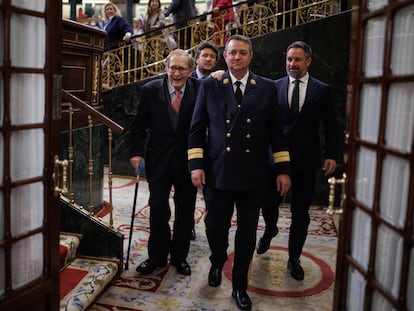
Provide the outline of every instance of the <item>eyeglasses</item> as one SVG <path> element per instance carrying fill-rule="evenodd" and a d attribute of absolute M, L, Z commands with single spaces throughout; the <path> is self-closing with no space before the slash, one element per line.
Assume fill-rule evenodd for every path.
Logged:
<path fill-rule="evenodd" d="M 188 71 L 190 69 L 182 67 L 170 66 L 172 67 L 168 67 L 169 70 L 174 73 L 178 71 L 180 73 L 184 73 Z"/>

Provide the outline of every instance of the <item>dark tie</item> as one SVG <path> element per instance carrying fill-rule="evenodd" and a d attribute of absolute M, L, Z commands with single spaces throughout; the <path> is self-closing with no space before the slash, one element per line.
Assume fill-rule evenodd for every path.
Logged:
<path fill-rule="evenodd" d="M 175 90 L 175 95 L 176 95 L 174 100 L 172 104 L 173 107 L 177 114 L 178 114 L 181 102 L 181 91 L 179 90 Z"/>
<path fill-rule="evenodd" d="M 241 83 L 241 81 L 237 81 L 235 82 L 236 86 L 236 89 L 235 94 L 238 106 L 239 108 L 241 105 L 243 95 L 240 87 Z"/>
<path fill-rule="evenodd" d="M 291 107 L 291 111 L 294 118 L 296 119 L 299 113 L 299 86 L 300 80 L 295 80 L 294 83 L 295 83 L 294 88 L 292 94 Z"/>

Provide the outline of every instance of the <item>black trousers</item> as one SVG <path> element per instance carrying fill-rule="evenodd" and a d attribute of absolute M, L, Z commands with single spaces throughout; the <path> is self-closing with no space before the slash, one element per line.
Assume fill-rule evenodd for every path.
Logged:
<path fill-rule="evenodd" d="M 268 182 L 268 185 L 264 201 L 262 207 L 262 214 L 265 224 L 265 230 L 264 235 L 268 237 L 272 237 L 277 231 L 277 224 L 279 216 L 279 206 L 283 199 L 277 190 L 276 185 L 276 174 L 272 173 Z"/>
<path fill-rule="evenodd" d="M 227 251 L 229 244 L 229 231 L 231 227 L 231 221 L 235 206 L 237 213 L 237 227 L 235 236 L 234 255 L 234 261 L 232 273 L 232 277 L 233 289 L 242 290 L 247 289 L 248 283 L 248 272 L 250 263 L 255 249 L 256 241 L 256 231 L 258 222 L 260 207 L 262 203 L 265 192 L 264 188 L 240 191 L 227 191 L 206 187 L 204 192 L 207 211 L 208 211 L 205 219 L 207 237 L 211 252 L 210 259 L 212 266 L 222 268 L 227 260 Z"/>
<path fill-rule="evenodd" d="M 291 208 L 292 218 L 290 229 L 289 241 L 288 245 L 289 253 L 289 257 L 295 258 L 299 258 L 300 256 L 307 237 L 308 228 L 310 223 L 309 210 L 312 201 L 315 185 L 316 171 L 299 171 L 292 167 L 292 171 L 291 178 L 292 184 L 291 188 L 292 194 Z M 264 203 L 262 207 L 262 212 L 266 227 L 265 234 L 272 234 L 276 229 L 279 214 L 278 207 L 283 199 L 276 190 L 276 186 L 275 182 L 270 181 L 268 191 L 266 195 Z"/>
<path fill-rule="evenodd" d="M 299 258 L 301 254 L 307 236 L 308 228 L 310 223 L 309 210 L 312 201 L 315 185 L 316 171 L 298 171 L 293 168 L 291 177 L 292 181 L 292 200 L 291 204 L 292 222 L 290 227 L 289 244 L 289 256 L 293 258 Z"/>
<path fill-rule="evenodd" d="M 189 250 L 191 235 L 191 231 L 193 226 L 196 194 L 197 189 L 193 185 L 189 175 L 186 170 L 178 170 L 170 167 L 168 172 L 156 181 L 149 183 L 150 196 L 149 200 L 150 210 L 150 234 L 148 242 L 148 252 L 149 258 L 155 260 L 161 265 L 166 264 L 170 253 L 170 261 L 172 264 L 179 263 L 186 260 Z M 173 226 L 173 234 L 171 234 L 171 229 L 169 223 L 171 215 L 171 210 L 169 204 L 170 191 L 172 186 L 174 186 L 174 199 L 175 210 Z"/>

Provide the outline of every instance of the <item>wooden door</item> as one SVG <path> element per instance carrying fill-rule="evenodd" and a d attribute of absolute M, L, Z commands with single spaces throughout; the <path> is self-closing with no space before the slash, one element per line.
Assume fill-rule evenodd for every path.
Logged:
<path fill-rule="evenodd" d="M 60 114 L 60 82 L 59 78 L 61 51 L 61 1 L 49 0 L 0 0 L 0 176 L 0 310 L 59 310 L 59 209 L 53 193 L 54 187 L 52 180 L 54 155 L 58 153 L 58 121 Z"/>
<path fill-rule="evenodd" d="M 347 148 L 347 175 L 349 179 L 347 187 L 347 200 L 339 247 L 334 309 L 354 311 L 365 310 L 385 311 L 400 310 L 414 311 L 414 236 L 413 232 L 414 200 L 414 29 L 414 0 L 353 0 L 354 15 L 352 29 L 349 86 L 351 96 L 348 104 L 350 133 Z"/>

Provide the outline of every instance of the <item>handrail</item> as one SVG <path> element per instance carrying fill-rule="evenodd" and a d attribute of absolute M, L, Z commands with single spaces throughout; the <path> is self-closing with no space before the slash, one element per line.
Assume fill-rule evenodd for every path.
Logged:
<path fill-rule="evenodd" d="M 93 148 L 93 118 L 102 123 L 108 128 L 108 145 L 109 163 L 108 170 L 109 206 L 109 227 L 113 229 L 113 215 L 112 192 L 112 143 L 113 137 L 112 132 L 119 134 L 124 133 L 124 128 L 101 113 L 85 102 L 66 90 L 62 89 L 62 99 L 69 101 L 69 124 L 68 147 L 68 176 L 69 184 L 68 191 L 66 191 L 68 202 L 76 206 L 80 206 L 75 203 L 73 189 L 73 166 L 74 158 L 73 129 L 73 104 L 82 110 L 88 112 L 88 170 L 89 180 L 88 178 L 89 192 L 88 212 L 92 217 L 95 213 L 92 197 L 93 195 L 93 177 L 94 173 Z M 61 192 L 62 197 L 65 195 Z"/>
<path fill-rule="evenodd" d="M 118 134 L 122 134 L 124 132 L 124 128 L 97 110 L 66 90 L 62 89 L 62 94 L 63 98 L 74 103 L 80 108 L 83 110 L 85 110 L 95 118 L 97 119 L 108 127 L 114 132 Z"/>
<path fill-rule="evenodd" d="M 331 15 L 336 11 L 334 3 L 339 0 L 298 0 L 296 7 L 289 7 L 286 0 L 266 0 L 258 4 L 241 9 L 242 1 L 234 6 L 236 21 L 227 23 L 225 20 L 226 12 L 225 8 L 221 8 L 213 20 L 206 20 L 206 15 L 213 14 L 214 10 L 187 20 L 187 24 L 182 21 L 142 34 L 132 36 L 131 45 L 123 42 L 116 48 L 104 52 L 102 66 L 102 82 L 103 92 L 111 90 L 116 87 L 153 77 L 165 72 L 164 61 L 170 51 L 178 47 L 186 50 L 193 56 L 197 47 L 201 42 L 208 41 L 212 42 L 218 47 L 224 46 L 229 35 L 241 34 L 250 38 L 254 38 L 293 26 L 316 20 Z"/>

